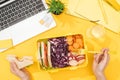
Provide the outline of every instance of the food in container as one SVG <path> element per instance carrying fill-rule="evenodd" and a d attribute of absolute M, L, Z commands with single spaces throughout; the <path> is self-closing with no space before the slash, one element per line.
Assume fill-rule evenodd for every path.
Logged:
<path fill-rule="evenodd" d="M 40 66 L 43 69 L 51 69 L 62 68 L 66 68 L 72 66 L 79 66 L 85 64 L 86 64 L 87 60 L 87 54 L 83 52 L 83 49 L 85 49 L 83 37 L 81 34 L 77 34 L 75 35 L 71 35 L 59 37 L 54 38 L 44 39 L 38 40 L 38 58 Z"/>

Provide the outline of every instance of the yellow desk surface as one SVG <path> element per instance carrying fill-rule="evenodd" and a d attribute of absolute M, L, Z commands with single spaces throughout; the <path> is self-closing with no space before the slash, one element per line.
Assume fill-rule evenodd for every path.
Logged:
<path fill-rule="evenodd" d="M 17 77 L 10 73 L 10 69 L 8 61 L 6 60 L 6 56 L 9 54 L 14 54 L 18 56 L 18 57 L 27 56 L 33 56 L 35 61 L 34 64 L 26 68 L 30 71 L 30 72 L 34 80 L 95 80 L 95 78 L 92 71 L 92 64 L 93 56 L 92 54 L 88 54 L 88 66 L 84 68 L 80 68 L 76 70 L 70 71 L 71 70 L 66 71 L 64 70 L 53 73 L 49 73 L 44 71 L 40 71 L 38 68 L 36 60 L 37 44 L 36 45 L 37 40 L 44 38 L 59 36 L 71 34 L 74 34 L 79 33 L 84 35 L 85 43 L 86 43 L 89 50 L 98 50 L 102 48 L 103 47 L 107 47 L 112 51 L 110 54 L 110 61 L 106 69 L 105 70 L 105 74 L 107 78 L 107 80 L 120 80 L 120 75 L 119 77 L 120 71 L 120 42 L 119 44 L 120 39 L 120 35 L 118 35 L 106 29 L 106 41 L 105 39 L 104 43 L 98 43 L 93 40 L 87 38 L 86 36 L 86 32 L 87 28 L 91 27 L 92 26 L 97 25 L 88 21 L 82 20 L 82 19 L 71 16 L 64 13 L 63 14 L 54 16 L 55 20 L 56 20 L 57 26 L 54 28 L 48 31 L 38 35 L 16 46 L 9 49 L 8 50 L 1 53 L 0 54 L 0 80 L 19 80 Z"/>

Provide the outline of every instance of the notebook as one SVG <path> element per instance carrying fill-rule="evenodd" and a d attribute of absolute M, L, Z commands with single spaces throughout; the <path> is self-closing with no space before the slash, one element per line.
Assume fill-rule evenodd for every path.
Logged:
<path fill-rule="evenodd" d="M 120 11 L 120 0 L 104 0 L 109 4 L 115 9 L 118 11 Z"/>
<path fill-rule="evenodd" d="M 74 14 L 73 15 L 84 19 L 87 20 L 91 21 L 95 21 L 99 24 L 104 26 L 106 28 L 114 32 L 119 33 L 120 33 L 120 22 L 119 24 L 120 18 L 120 13 L 115 10 L 114 8 L 104 1 L 102 0 L 79 0 L 78 4 L 76 1 L 77 5 L 68 5 L 71 6 L 75 7 L 75 10 L 72 10 Z M 69 7 L 68 11 L 70 9 Z M 72 14 L 71 12 L 70 14 Z"/>

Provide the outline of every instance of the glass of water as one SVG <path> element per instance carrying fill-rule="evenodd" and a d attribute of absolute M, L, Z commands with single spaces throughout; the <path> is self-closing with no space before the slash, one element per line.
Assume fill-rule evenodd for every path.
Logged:
<path fill-rule="evenodd" d="M 88 38 L 94 39 L 98 41 L 103 42 L 105 41 L 105 30 L 102 26 L 98 25 L 94 26 L 93 26 L 89 28 L 88 27 L 86 34 Z"/>

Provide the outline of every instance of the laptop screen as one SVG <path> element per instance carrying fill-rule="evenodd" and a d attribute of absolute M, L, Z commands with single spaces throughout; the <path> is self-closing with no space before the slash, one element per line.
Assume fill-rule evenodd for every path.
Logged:
<path fill-rule="evenodd" d="M 0 0 L 0 7 L 2 7 L 16 0 Z"/>
<path fill-rule="evenodd" d="M 9 0 L 0 0 L 0 5 L 5 3 L 6 2 L 11 1 Z"/>

